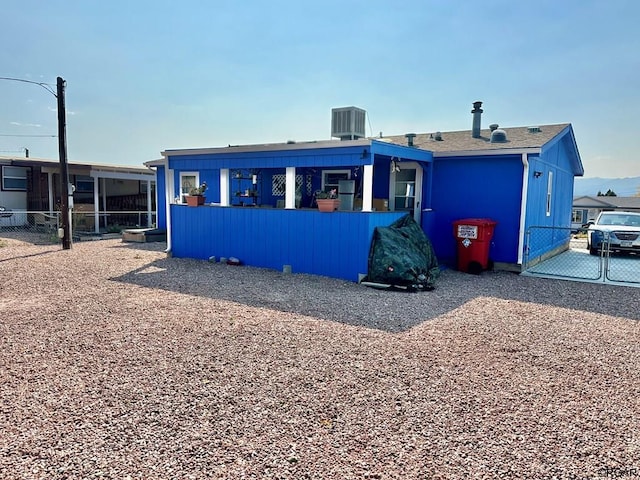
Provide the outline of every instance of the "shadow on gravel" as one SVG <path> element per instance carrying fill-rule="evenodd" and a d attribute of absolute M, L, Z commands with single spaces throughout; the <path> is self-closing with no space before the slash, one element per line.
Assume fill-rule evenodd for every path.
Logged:
<path fill-rule="evenodd" d="M 24 258 L 43 256 L 53 254 L 58 252 L 56 251 L 49 251 L 47 252 L 42 252 L 26 255 L 22 255 L 11 257 L 0 259 L 0 263 L 3 262 Z"/>
<path fill-rule="evenodd" d="M 242 266 L 232 266 L 189 259 L 164 258 L 111 280 L 152 288 L 234 302 L 254 307 L 261 307 L 391 332 L 403 332 L 425 321 L 442 315 L 478 297 L 490 297 L 542 304 L 640 320 L 640 289 L 521 276 L 506 272 L 486 272 L 478 276 L 445 269 L 436 283 L 436 289 L 428 292 L 412 293 L 374 289 L 351 282 L 319 276 L 300 274 L 286 274 L 273 270 Z M 146 247 L 129 246 L 133 248 L 151 249 Z"/>

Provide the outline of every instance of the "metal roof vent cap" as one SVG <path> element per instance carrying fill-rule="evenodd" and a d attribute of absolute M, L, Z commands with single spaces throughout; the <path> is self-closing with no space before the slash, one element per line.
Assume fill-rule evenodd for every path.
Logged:
<path fill-rule="evenodd" d="M 489 125 L 490 131 L 492 132 L 499 128 L 499 124 L 495 123 L 492 123 L 494 124 Z"/>
<path fill-rule="evenodd" d="M 532 126 L 528 127 L 528 132 L 531 133 L 539 133 L 541 132 L 541 128 L 538 126 Z"/>
<path fill-rule="evenodd" d="M 443 134 L 439 131 L 436 131 L 434 135 L 434 140 L 438 141 L 442 141 L 443 140 L 442 135 Z"/>
<path fill-rule="evenodd" d="M 416 134 L 414 133 L 408 133 L 404 135 L 407 140 L 407 144 L 409 147 L 413 147 L 414 145 L 414 139 L 416 136 Z"/>
<path fill-rule="evenodd" d="M 505 131 L 501 129 L 497 128 L 497 129 L 493 130 L 491 134 L 490 143 L 506 143 L 507 141 L 507 135 Z"/>

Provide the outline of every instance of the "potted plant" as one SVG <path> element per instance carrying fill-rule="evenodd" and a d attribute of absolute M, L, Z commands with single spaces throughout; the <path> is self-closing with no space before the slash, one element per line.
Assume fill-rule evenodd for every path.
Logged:
<path fill-rule="evenodd" d="M 205 200 L 204 193 L 207 188 L 206 182 L 204 182 L 198 187 L 194 187 L 190 189 L 189 193 L 186 197 L 188 206 L 196 206 L 203 205 Z"/>
<path fill-rule="evenodd" d="M 339 201 L 337 197 L 337 192 L 335 188 L 327 192 L 320 190 L 316 191 L 315 196 L 317 205 L 319 211 L 324 212 L 332 212 L 338 209 L 339 205 Z"/>

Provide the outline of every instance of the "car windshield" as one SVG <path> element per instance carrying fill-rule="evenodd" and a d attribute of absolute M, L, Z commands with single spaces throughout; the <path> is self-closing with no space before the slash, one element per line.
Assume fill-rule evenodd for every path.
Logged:
<path fill-rule="evenodd" d="M 640 215 L 613 214 L 609 214 L 603 215 L 598 219 L 597 225 L 609 225 L 632 226 L 640 226 Z"/>

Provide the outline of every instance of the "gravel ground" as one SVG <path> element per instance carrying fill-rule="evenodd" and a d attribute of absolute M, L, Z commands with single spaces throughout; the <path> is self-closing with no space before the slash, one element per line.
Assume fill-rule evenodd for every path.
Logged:
<path fill-rule="evenodd" d="M 432 293 L 383 292 L 340 280 L 165 257 L 163 244 L 126 244 L 116 240 L 76 243 L 72 250 L 0 239 L 0 446 L 0 479 L 130 478 L 135 479 L 283 479 L 640 478 L 640 289 L 559 281 L 486 272 L 479 277 L 445 270 Z"/>

